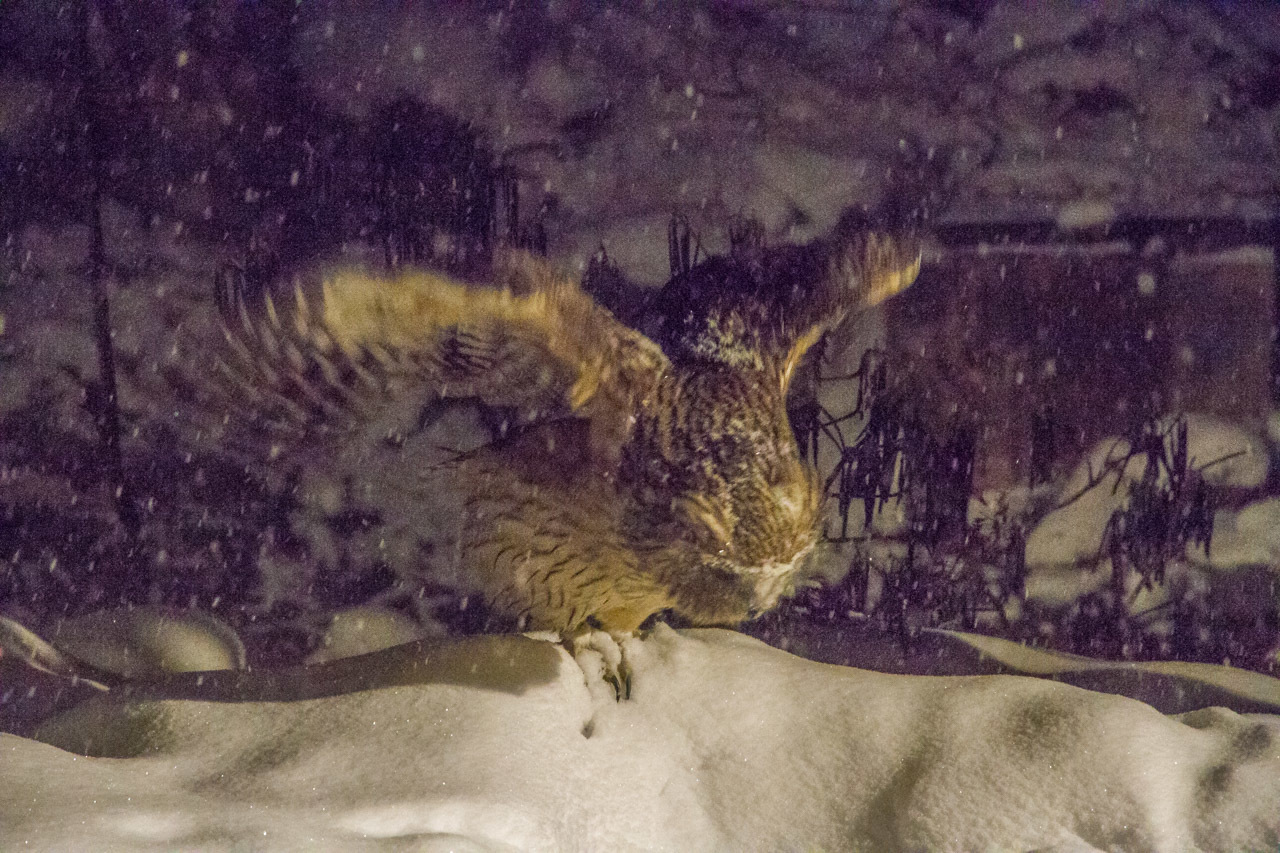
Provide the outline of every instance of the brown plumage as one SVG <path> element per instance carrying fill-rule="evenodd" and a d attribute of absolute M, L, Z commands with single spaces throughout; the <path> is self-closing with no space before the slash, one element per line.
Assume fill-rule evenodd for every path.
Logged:
<path fill-rule="evenodd" d="M 785 411 L 789 380 L 811 346 L 850 312 L 880 301 L 912 283 L 920 261 L 915 240 L 863 228 L 807 246 L 748 251 L 708 260 L 671 281 L 651 303 L 640 332 L 625 325 L 540 259 L 506 254 L 496 265 L 492 287 L 467 286 L 435 273 L 413 272 L 386 279 L 355 271 L 332 271 L 318 284 L 296 282 L 285 300 L 249 299 L 234 288 L 223 299 L 231 355 L 225 368 L 268 418 L 301 424 L 359 415 L 387 395 L 468 397 L 525 411 L 525 427 L 457 460 L 465 508 L 460 555 L 493 607 L 527 629 L 635 631 L 652 614 L 671 609 L 695 624 L 732 624 L 775 605 L 789 589 L 818 536 L 821 501 L 816 473 L 800 456 Z"/>

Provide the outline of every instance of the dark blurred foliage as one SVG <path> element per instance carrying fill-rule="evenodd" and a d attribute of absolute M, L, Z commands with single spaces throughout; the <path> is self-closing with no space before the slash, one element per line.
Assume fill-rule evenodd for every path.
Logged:
<path fill-rule="evenodd" d="M 500 173 L 476 132 L 458 119 L 406 97 L 391 103 L 366 120 L 356 120 L 327 109 L 301 83 L 292 58 L 296 8 L 292 0 L 262 0 L 252 3 L 146 0 L 136 3 L 96 3 L 88 45 L 94 62 L 87 68 L 77 58 L 81 4 L 0 4 L 0 69 L 20 72 L 48 87 L 50 99 L 29 120 L 34 128 L 20 147 L 0 148 L 0 191 L 8 200 L 0 224 L 8 233 L 24 221 L 83 221 L 89 181 L 84 134 L 86 115 L 102 130 L 97 148 L 106 164 L 104 194 L 142 213 L 144 222 L 158 215 L 179 220 L 190 233 L 227 244 L 232 255 L 254 254 L 266 272 L 340 252 L 344 244 L 357 241 L 381 243 L 389 263 L 465 264 L 486 250 L 494 230 L 495 199 Z"/>
<path fill-rule="evenodd" d="M 177 222 L 187 237 L 216 246 L 259 283 L 296 267 L 341 256 L 354 244 L 381 257 L 389 268 L 410 263 L 469 270 L 487 259 L 502 201 L 512 242 L 546 251 L 541 225 L 520 220 L 517 176 L 506 173 L 468 124 L 405 96 L 359 121 L 329 110 L 301 84 L 292 56 L 297 7 L 293 0 L 80 2 L 62 4 L 0 3 L 0 69 L 39 84 L 23 132 L 0 146 L 0 245 L 14 247 L 16 233 L 29 223 L 92 225 L 104 198 L 140 213 L 144 223 Z M 298 507 L 296 466 L 249 464 L 244 456 L 191 442 L 191 437 L 140 412 L 117 407 L 112 382 L 63 364 L 63 382 L 38 387 L 27 404 L 0 420 L 0 471 L 21 473 L 31 492 L 9 496 L 0 512 L 0 606 L 46 619 L 130 603 L 191 606 L 219 614 L 244 634 L 258 660 L 297 657 L 314 642 L 317 625 L 305 612 L 361 603 L 393 586 L 393 572 L 382 562 L 357 566 L 344 548 L 333 565 L 314 567 L 293 528 Z M 382 520 L 349 492 L 342 508 L 321 520 L 340 542 L 378 527 Z M 298 567 L 297 594 L 263 596 L 260 560 L 267 552 Z M 135 383 L 149 368 L 108 351 L 109 378 Z M 187 377 L 166 373 L 176 399 L 190 405 L 200 394 Z M 123 478 L 113 468 L 111 446 L 127 435 Z M 104 269 L 125 287 L 138 270 Z"/>
<path fill-rule="evenodd" d="M 145 456 L 132 455 L 130 471 L 134 488 L 145 497 L 142 536 L 127 538 L 117 526 L 96 436 L 66 417 L 56 400 L 37 395 L 28 405 L 0 419 L 5 465 L 15 471 L 26 470 L 28 482 L 40 482 L 39 490 L 5 504 L 0 532 L 0 551 L 8 557 L 8 571 L 0 573 L 0 602 L 39 614 L 73 615 L 125 604 L 159 603 L 197 607 L 219 614 L 236 626 L 253 608 L 237 615 L 235 607 L 253 603 L 259 552 L 265 543 L 289 549 L 289 513 L 296 508 L 290 483 L 267 482 L 242 465 L 217 453 L 197 454 L 164 427 L 147 431 Z M 135 424 L 135 413 L 125 412 L 126 423 Z"/>
<path fill-rule="evenodd" d="M 826 531 L 830 542 L 852 544 L 849 571 L 840 582 L 804 589 L 756 628 L 769 636 L 793 619 L 823 624 L 870 617 L 908 648 L 922 627 L 993 631 L 1003 637 L 1083 655 L 1114 660 L 1181 660 L 1232 664 L 1275 674 L 1280 623 L 1270 602 L 1275 590 L 1257 589 L 1261 607 L 1237 607 L 1240 591 L 1219 594 L 1173 578 L 1172 569 L 1184 566 L 1189 547 L 1209 553 L 1217 497 L 1201 470 L 1224 460 L 1209 460 L 1196 467 L 1189 456 L 1186 418 L 1139 415 L 1121 445 L 1128 451 L 1112 455 L 1081 492 L 1014 513 L 1004 501 L 982 519 L 970 519 L 969 504 L 973 491 L 974 444 L 971 424 L 926 425 L 911 408 L 911 388 L 891 382 L 882 352 L 866 352 L 857 373 L 859 389 L 853 410 L 838 418 L 821 408 L 812 422 L 797 428 L 802 447 L 813 449 L 826 440 L 838 451 L 837 462 L 825 480 L 827 494 L 837 505 L 838 529 Z M 1108 583 L 1065 608 L 1047 608 L 1026 600 L 1026 537 L 1031 526 L 1048 511 L 1070 505 L 1091 489 L 1123 490 L 1126 500 L 1113 512 L 1100 540 L 1093 565 L 1079 571 L 1108 571 Z M 891 503 L 901 506 L 907 523 L 896 533 L 877 532 L 874 517 Z M 1138 593 L 1165 587 L 1167 601 L 1149 612 L 1132 611 Z M 1048 410 L 1033 427 L 1046 442 L 1053 431 Z M 857 419 L 862 424 L 856 437 L 847 441 L 839 425 Z M 856 508 L 863 516 L 854 522 L 850 515 Z"/>

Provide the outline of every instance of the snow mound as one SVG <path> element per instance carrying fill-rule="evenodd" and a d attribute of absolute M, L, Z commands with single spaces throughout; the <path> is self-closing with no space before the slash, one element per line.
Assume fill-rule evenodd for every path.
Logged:
<path fill-rule="evenodd" d="M 828 623 L 788 623 L 782 631 L 760 630 L 756 637 L 809 660 L 888 673 L 932 676 L 1029 675 L 1138 700 L 1170 715 L 1218 705 L 1242 713 L 1280 714 L 1280 679 L 1232 666 L 1180 661 L 1115 661 L 1081 656 L 977 633 L 925 627 L 906 641 L 894 631 L 885 631 L 870 620 L 853 620 Z"/>
<path fill-rule="evenodd" d="M 372 605 L 366 605 L 344 609 L 333 614 L 330 619 L 319 648 L 308 657 L 307 663 L 314 664 L 370 653 L 419 639 L 424 631 L 410 618 L 393 610 Z"/>
<path fill-rule="evenodd" d="M 1267 481 L 1270 464 L 1269 450 L 1263 437 L 1244 427 L 1204 413 L 1186 414 L 1188 426 L 1188 451 L 1191 466 L 1202 469 L 1206 481 L 1212 485 L 1228 488 L 1257 489 Z"/>
<path fill-rule="evenodd" d="M 301 670 L 174 676 L 143 690 L 91 700 L 48 723 L 34 740 L 0 736 L 0 847 L 85 850 L 216 849 L 729 850 L 932 850 L 1029 849 L 1274 850 L 1280 840 L 1280 718 L 1209 709 L 1170 718 L 1139 702 L 1042 680 L 1005 676 L 943 678 L 886 675 L 806 661 L 730 631 L 681 631 L 660 627 L 647 638 L 623 643 L 635 679 L 629 701 L 601 700 L 569 655 L 555 645 L 523 637 L 475 638 L 445 645 L 412 644 Z"/>
<path fill-rule="evenodd" d="M 1233 569 L 1245 566 L 1268 566 L 1280 575 L 1280 498 L 1269 498 L 1246 505 L 1238 510 L 1223 510 L 1215 514 L 1211 551 L 1207 562 L 1217 568 Z M 1191 559 L 1204 559 L 1204 555 L 1193 550 L 1188 554 Z"/>
<path fill-rule="evenodd" d="M 233 629 L 210 615 L 195 610 L 181 611 L 156 607 L 133 607 L 104 610 L 59 622 L 48 636 L 52 645 L 80 660 L 106 671 L 129 677 L 136 677 L 171 672 L 189 672 L 245 668 L 245 648 Z"/>
<path fill-rule="evenodd" d="M 1128 443 L 1120 438 L 1110 438 L 1097 443 L 1068 478 L 1059 496 L 1059 507 L 1046 515 L 1027 537 L 1026 558 L 1029 566 L 1058 565 L 1071 565 L 1098 555 L 1102 537 L 1110 516 L 1124 505 L 1128 484 L 1142 475 L 1141 462 L 1129 462 L 1123 472 L 1114 470 L 1128 453 Z M 1076 590 L 1068 592 L 1069 598 L 1075 598 Z"/>
<path fill-rule="evenodd" d="M 1272 411 L 1267 418 L 1267 433 L 1269 441 L 1274 445 L 1280 445 L 1280 411 Z"/>

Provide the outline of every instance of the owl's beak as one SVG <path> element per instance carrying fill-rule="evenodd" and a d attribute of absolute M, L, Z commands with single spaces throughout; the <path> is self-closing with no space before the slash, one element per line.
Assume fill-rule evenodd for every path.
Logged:
<path fill-rule="evenodd" d="M 915 281 L 921 269 L 922 255 L 918 250 L 915 257 L 909 264 L 872 277 L 864 303 L 867 307 L 876 305 L 905 290 Z"/>

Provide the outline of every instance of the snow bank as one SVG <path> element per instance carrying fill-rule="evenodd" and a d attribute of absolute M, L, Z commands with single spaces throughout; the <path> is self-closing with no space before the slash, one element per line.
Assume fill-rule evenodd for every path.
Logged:
<path fill-rule="evenodd" d="M 315 664 L 370 653 L 420 639 L 423 635 L 423 629 L 408 617 L 395 611 L 373 605 L 364 605 L 341 610 L 332 614 L 319 647 L 307 659 L 306 663 Z"/>
<path fill-rule="evenodd" d="M 105 610 L 56 622 L 48 634 L 49 641 L 58 649 L 101 669 L 129 677 L 134 677 L 162 672 L 189 672 L 244 668 L 246 664 L 245 648 L 234 630 L 216 618 L 197 610 L 180 611 L 148 606 Z"/>
<path fill-rule="evenodd" d="M 0 847 L 90 850 L 208 849 L 623 850 L 977 850 L 981 849 L 1274 850 L 1280 841 L 1280 718 L 1209 709 L 1169 718 L 1138 702 L 1042 680 L 1004 676 L 949 678 L 892 676 L 808 662 L 729 631 L 674 631 L 660 626 L 649 638 L 624 644 L 634 675 L 632 699 L 617 703 L 553 644 L 521 637 L 478 637 L 445 646 L 408 645 L 303 670 L 178 676 L 133 695 L 93 699 L 44 726 L 37 741 L 0 735 Z"/>
<path fill-rule="evenodd" d="M 1246 505 L 1237 511 L 1224 510 L 1215 514 L 1211 553 L 1206 561 L 1215 567 L 1231 569 L 1246 566 L 1269 566 L 1280 575 L 1280 498 L 1269 498 Z M 1188 553 L 1192 559 L 1204 557 L 1193 550 Z"/>
<path fill-rule="evenodd" d="M 753 626 L 754 635 L 775 646 L 810 660 L 903 675 L 960 676 L 989 675 L 1031 675 L 1140 701 L 1168 714 L 1186 713 L 1215 705 L 1241 713 L 1280 714 L 1280 679 L 1231 666 L 1181 661 L 1112 661 L 1030 646 L 995 636 L 945 629 L 922 629 L 906 643 L 897 634 L 879 628 L 872 619 L 828 623 L 793 623 L 776 632 Z"/>
<path fill-rule="evenodd" d="M 1062 506 L 1047 515 L 1027 537 L 1027 562 L 1033 566 L 1074 564 L 1098 555 L 1104 530 L 1111 515 L 1126 504 L 1129 488 L 1142 476 L 1144 465 L 1142 458 L 1131 460 L 1122 473 L 1119 468 L 1129 451 L 1128 442 L 1119 436 L 1097 442 L 1066 482 L 1059 495 Z M 1202 413 L 1189 413 L 1185 416 L 1188 429 L 1188 453 L 1190 467 L 1200 470 L 1208 483 L 1215 487 L 1247 490 L 1261 488 L 1268 476 L 1270 460 L 1265 441 L 1245 428 Z"/>

